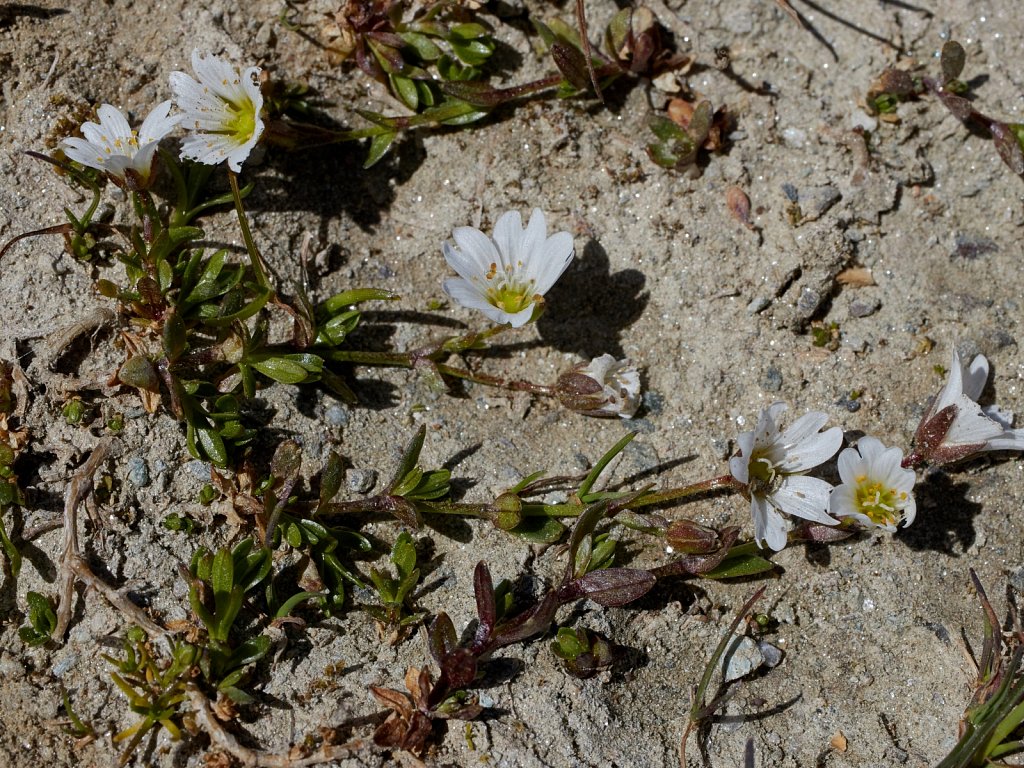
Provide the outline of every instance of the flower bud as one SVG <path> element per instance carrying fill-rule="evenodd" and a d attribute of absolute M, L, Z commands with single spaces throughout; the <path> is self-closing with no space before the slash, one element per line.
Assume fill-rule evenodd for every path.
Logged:
<path fill-rule="evenodd" d="M 716 531 L 688 519 L 684 519 L 672 523 L 665 531 L 665 537 L 668 544 L 677 552 L 684 554 L 705 554 L 717 550 L 721 545 Z"/>
<path fill-rule="evenodd" d="M 632 418 L 640 404 L 640 381 L 638 369 L 627 360 L 618 361 L 610 355 L 605 354 L 585 365 L 578 365 L 560 377 L 555 387 L 559 399 L 563 406 L 588 416 Z"/>

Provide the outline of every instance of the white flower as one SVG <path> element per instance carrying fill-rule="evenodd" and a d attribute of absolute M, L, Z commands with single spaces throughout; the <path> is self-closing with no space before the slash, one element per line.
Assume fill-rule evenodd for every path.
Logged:
<path fill-rule="evenodd" d="M 535 207 L 527 227 L 523 230 L 519 213 L 514 210 L 503 214 L 495 225 L 493 238 L 472 227 L 458 227 L 453 232 L 455 247 L 445 241 L 443 250 L 446 261 L 460 276 L 446 279 L 443 284 L 444 291 L 462 306 L 480 310 L 495 323 L 521 327 L 531 320 L 543 297 L 570 264 L 574 254 L 572 236 L 566 232 L 558 232 L 547 238 L 544 213 Z"/>
<path fill-rule="evenodd" d="M 193 50 L 191 59 L 192 67 L 199 81 L 182 72 L 171 72 L 170 86 L 182 115 L 182 124 L 193 133 L 183 140 L 181 156 L 204 164 L 215 165 L 226 159 L 231 170 L 237 173 L 259 139 L 264 128 L 260 115 L 264 100 L 257 80 L 262 69 L 250 66 L 241 74 L 225 61 L 214 55 L 201 56 L 198 50 Z"/>
<path fill-rule="evenodd" d="M 893 531 L 901 520 L 904 527 L 912 523 L 916 515 L 916 503 L 912 493 L 916 478 L 915 471 L 902 468 L 903 452 L 896 447 L 887 448 L 876 438 L 868 436 L 860 439 L 856 446 L 843 450 L 838 457 L 838 468 L 842 484 L 834 489 L 830 498 L 829 511 L 836 518 L 851 517 L 862 523 Z"/>
<path fill-rule="evenodd" d="M 146 188 L 152 170 L 154 154 L 160 141 L 178 124 L 179 116 L 168 116 L 172 103 L 168 100 L 155 107 L 145 119 L 137 132 L 133 130 L 124 114 L 112 105 L 102 104 L 98 110 L 99 123 L 85 122 L 81 127 L 83 138 L 72 137 L 64 139 L 62 143 L 67 157 L 81 164 L 107 173 L 116 181 L 125 183 L 134 188 Z"/>
<path fill-rule="evenodd" d="M 826 514 L 832 486 L 824 480 L 803 476 L 804 472 L 830 459 L 840 447 L 843 438 L 841 429 L 836 427 L 820 432 L 828 418 L 825 413 L 813 411 L 801 416 L 781 434 L 775 420 L 788 408 L 784 403 L 776 403 L 760 412 L 755 430 L 743 433 L 738 437 L 739 454 L 730 460 L 731 475 L 740 483 L 746 485 L 750 498 L 756 540 L 761 547 L 766 542 L 775 552 L 785 547 L 788 531 L 782 513 L 833 526 L 838 522 Z"/>
<path fill-rule="evenodd" d="M 566 407 L 589 416 L 632 418 L 640 404 L 640 379 L 638 370 L 628 359 L 619 361 L 609 354 L 605 354 L 584 365 L 580 365 L 560 377 L 556 389 L 560 400 Z"/>
<path fill-rule="evenodd" d="M 1003 411 L 996 406 L 981 407 L 977 402 L 988 378 L 989 368 L 987 359 L 982 355 L 976 356 L 968 366 L 963 366 L 954 348 L 947 382 L 927 408 L 915 435 L 915 459 L 928 461 L 938 465 L 955 462 L 986 451 L 1005 450 L 1024 450 L 1024 429 L 1012 429 L 1013 414 Z"/>

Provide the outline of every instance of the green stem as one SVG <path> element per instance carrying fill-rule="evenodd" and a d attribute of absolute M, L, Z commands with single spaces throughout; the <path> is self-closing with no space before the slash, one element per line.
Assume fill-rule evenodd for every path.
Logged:
<path fill-rule="evenodd" d="M 261 254 L 254 243 L 242 203 L 236 174 L 228 168 L 228 177 L 242 234 L 243 240 L 250 258 L 255 277 L 259 286 L 269 291 L 274 292 L 268 277 L 268 272 Z"/>
<path fill-rule="evenodd" d="M 326 359 L 336 362 L 343 362 L 367 365 L 400 367 L 407 368 L 413 368 L 412 354 L 403 352 L 381 352 L 358 350 L 336 350 L 322 351 L 317 348 L 316 353 Z"/>
<path fill-rule="evenodd" d="M 437 370 L 440 374 L 479 384 L 517 391 L 524 391 L 542 395 L 554 396 L 555 392 L 553 387 L 537 384 L 524 380 L 506 380 L 499 377 L 485 374 L 475 373 L 471 371 L 442 364 L 437 364 Z"/>
<path fill-rule="evenodd" d="M 625 509 L 636 509 L 661 504 L 723 489 L 739 490 L 745 486 L 737 481 L 730 475 L 725 475 L 677 488 L 668 489 L 660 492 L 652 492 L 644 495 L 632 502 L 625 505 Z"/>
<path fill-rule="evenodd" d="M 441 343 L 437 351 L 443 351 L 451 353 L 459 353 L 471 349 L 480 347 L 486 341 L 510 329 L 512 325 L 506 324 L 492 326 L 482 331 L 475 331 L 459 336 L 450 338 Z"/>

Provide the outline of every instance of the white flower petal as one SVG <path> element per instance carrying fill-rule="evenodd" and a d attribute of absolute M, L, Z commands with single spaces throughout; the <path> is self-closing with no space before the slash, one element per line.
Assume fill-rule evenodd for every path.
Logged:
<path fill-rule="evenodd" d="M 970 365 L 962 369 L 962 392 L 971 399 L 977 401 L 983 392 L 989 376 L 989 364 L 985 356 L 979 354 L 971 361 Z"/>
<path fill-rule="evenodd" d="M 139 145 L 144 147 L 153 142 L 158 142 L 174 129 L 181 120 L 181 115 L 168 116 L 172 104 L 172 100 L 166 100 L 155 107 L 147 116 L 140 127 L 138 134 Z"/>
<path fill-rule="evenodd" d="M 735 456 L 729 459 L 730 474 L 740 483 L 745 484 L 749 483 L 749 459 L 744 456 Z"/>
<path fill-rule="evenodd" d="M 766 544 L 774 551 L 781 551 L 787 543 L 787 526 L 783 517 L 763 498 L 754 496 L 751 501 L 751 509 L 754 528 L 754 538 L 760 548 Z"/>
<path fill-rule="evenodd" d="M 951 357 L 951 362 L 946 383 L 932 402 L 926 414 L 926 418 L 929 418 L 946 407 L 956 402 L 963 394 L 963 370 L 958 354 L 954 347 Z"/>
<path fill-rule="evenodd" d="M 849 447 L 843 450 L 839 455 L 837 462 L 838 471 L 843 484 L 851 484 L 855 482 L 855 478 L 860 475 L 865 474 L 864 462 L 856 448 Z"/>
<path fill-rule="evenodd" d="M 107 158 L 105 154 L 94 144 L 84 139 L 76 137 L 68 137 L 61 142 L 66 156 L 73 161 L 98 170 L 104 170 Z"/>
<path fill-rule="evenodd" d="M 1000 436 L 987 440 L 985 450 L 993 450 L 1024 451 L 1024 429 L 1006 429 Z"/>
<path fill-rule="evenodd" d="M 498 262 L 502 268 L 515 264 L 523 259 L 523 250 L 521 246 L 523 235 L 519 211 L 508 211 L 499 218 L 495 225 L 493 233 L 493 240 L 499 254 Z"/>
<path fill-rule="evenodd" d="M 779 439 L 781 443 L 788 447 L 799 443 L 820 430 L 828 420 L 828 415 L 818 411 L 810 411 L 801 416 L 784 431 Z"/>
<path fill-rule="evenodd" d="M 913 495 L 910 495 L 906 504 L 902 511 L 903 517 L 902 527 L 906 527 L 912 524 L 916 517 L 916 500 Z"/>
<path fill-rule="evenodd" d="M 458 227 L 453 230 L 452 236 L 464 259 L 475 266 L 482 276 L 494 265 L 501 266 L 502 261 L 495 243 L 489 237 L 479 230 L 472 227 Z"/>
<path fill-rule="evenodd" d="M 216 164 L 226 159 L 230 169 L 237 173 L 263 134 L 264 125 L 260 115 L 264 99 L 256 81 L 261 70 L 257 67 L 250 67 L 241 74 L 227 62 L 214 55 L 202 55 L 195 49 L 192 53 L 192 66 L 198 80 L 182 72 L 172 72 L 169 79 L 171 89 L 178 107 L 183 113 L 178 118 L 185 127 L 195 132 L 184 140 L 180 156 L 206 164 Z M 165 127 L 166 121 L 155 121 L 154 129 Z"/>
<path fill-rule="evenodd" d="M 843 440 L 843 431 L 837 427 L 832 427 L 824 432 L 811 434 L 795 444 L 788 444 L 782 447 L 786 454 L 781 460 L 776 462 L 778 470 L 785 473 L 791 473 L 802 472 L 828 461 L 839 449 Z"/>
<path fill-rule="evenodd" d="M 982 406 L 982 413 L 1005 429 L 1012 428 L 1014 419 L 1014 413 L 1003 409 L 998 406 L 994 405 Z"/>
<path fill-rule="evenodd" d="M 1000 436 L 1003 432 L 1003 427 L 986 416 L 979 405 L 974 401 L 965 395 L 961 395 L 955 402 L 957 413 L 943 441 L 944 445 L 960 445 L 981 444 L 992 438 Z"/>
<path fill-rule="evenodd" d="M 521 260 L 525 264 L 530 261 L 531 271 L 534 276 L 538 274 L 537 267 L 543 266 L 546 261 L 545 245 L 547 240 L 545 216 L 539 208 L 534 208 L 525 230 L 520 236 L 520 253 L 515 255 L 517 260 Z M 568 237 L 571 243 L 571 236 Z"/>
<path fill-rule="evenodd" d="M 448 278 L 442 284 L 443 290 L 454 300 L 463 307 L 479 310 L 495 323 L 500 325 L 509 324 L 513 327 L 520 327 L 526 323 L 533 310 L 532 305 L 518 314 L 510 314 L 489 303 L 481 292 L 472 284 L 461 278 Z M 525 312 L 526 318 L 521 317 Z"/>
<path fill-rule="evenodd" d="M 127 119 L 121 111 L 109 104 L 102 104 L 97 111 L 102 128 L 110 137 L 112 141 L 119 139 L 126 140 L 132 138 L 132 131 Z"/>
<path fill-rule="evenodd" d="M 566 270 L 574 258 L 574 248 L 572 236 L 566 232 L 560 232 L 547 239 L 540 247 L 539 255 L 530 262 L 536 284 L 536 292 L 542 295 L 548 292 Z"/>
<path fill-rule="evenodd" d="M 492 320 L 520 327 L 531 321 L 537 308 L 536 297 L 544 294 L 565 269 L 572 257 L 572 237 L 567 233 L 557 233 L 546 240 L 544 214 L 535 208 L 527 229 L 523 230 L 518 212 L 512 211 L 503 214 L 496 223 L 493 238 L 473 227 L 457 227 L 452 234 L 455 245 L 442 243 L 442 251 L 449 266 L 456 271 L 465 284 L 445 290 L 462 305 L 482 310 Z M 562 261 L 548 259 L 553 254 Z"/>
<path fill-rule="evenodd" d="M 828 525 L 834 525 L 839 522 L 828 516 L 829 498 L 833 487 L 824 480 L 798 475 L 784 477 L 777 489 L 768 496 L 768 500 L 781 511 L 791 515 Z"/>

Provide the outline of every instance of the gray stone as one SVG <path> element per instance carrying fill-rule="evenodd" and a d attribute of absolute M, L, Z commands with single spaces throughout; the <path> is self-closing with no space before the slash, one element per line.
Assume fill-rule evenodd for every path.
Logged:
<path fill-rule="evenodd" d="M 372 469 L 357 469 L 353 468 L 347 470 L 345 474 L 346 484 L 349 490 L 356 493 L 367 493 L 373 488 L 377 481 L 378 477 L 377 471 Z"/>
<path fill-rule="evenodd" d="M 725 682 L 730 682 L 741 678 L 755 671 L 765 663 L 765 659 L 756 642 L 748 637 L 743 637 L 732 643 L 726 652 L 723 664 L 723 678 Z"/>
<path fill-rule="evenodd" d="M 325 416 L 328 422 L 333 426 L 346 426 L 349 420 L 349 414 L 347 409 L 339 405 L 333 405 L 327 408 Z"/>
<path fill-rule="evenodd" d="M 849 307 L 849 312 L 852 317 L 859 318 L 867 317 L 873 314 L 879 310 L 882 302 L 878 299 L 858 299 L 851 300 Z"/>
<path fill-rule="evenodd" d="M 135 456 L 128 459 L 128 467 L 127 478 L 130 483 L 139 489 L 148 486 L 151 481 L 149 468 L 147 462 L 141 457 Z"/>

